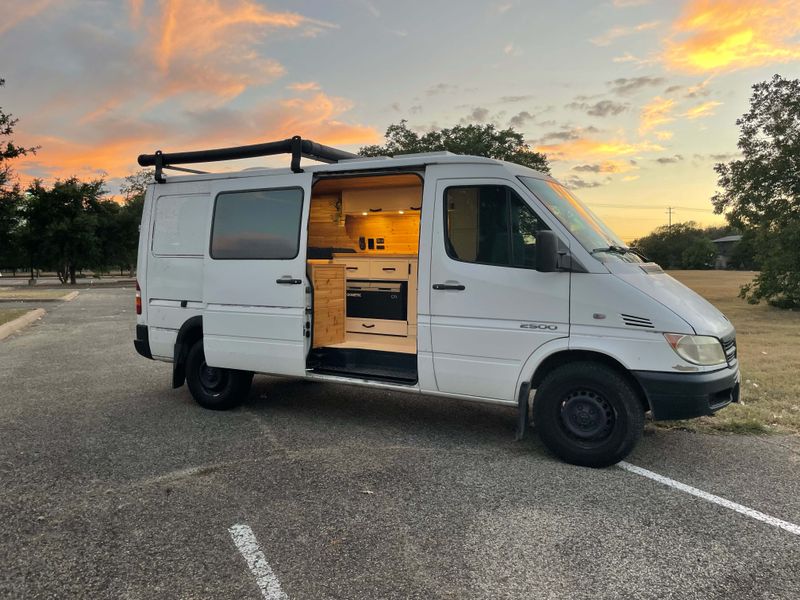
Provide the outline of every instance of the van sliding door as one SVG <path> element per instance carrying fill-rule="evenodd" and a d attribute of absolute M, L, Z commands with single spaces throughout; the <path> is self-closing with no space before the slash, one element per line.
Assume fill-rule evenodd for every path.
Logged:
<path fill-rule="evenodd" d="M 310 200 L 311 173 L 273 176 L 238 178 L 220 182 L 212 191 L 214 198 L 208 244 L 205 255 L 203 288 L 206 307 L 203 317 L 204 349 L 207 363 L 211 366 L 287 375 L 304 375 L 308 342 L 306 336 L 306 269 L 307 223 Z"/>

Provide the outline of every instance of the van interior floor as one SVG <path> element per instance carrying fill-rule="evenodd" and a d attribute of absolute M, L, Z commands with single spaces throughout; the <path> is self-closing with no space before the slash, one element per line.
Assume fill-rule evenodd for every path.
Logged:
<path fill-rule="evenodd" d="M 404 384 L 413 384 L 417 382 L 417 355 L 408 353 L 372 350 L 361 348 L 324 347 L 313 349 L 309 355 L 307 365 L 314 373 L 328 374 Z"/>

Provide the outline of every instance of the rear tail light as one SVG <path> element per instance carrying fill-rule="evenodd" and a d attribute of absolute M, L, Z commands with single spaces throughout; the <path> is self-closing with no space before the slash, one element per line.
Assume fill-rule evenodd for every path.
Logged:
<path fill-rule="evenodd" d="M 137 316 L 142 314 L 142 305 L 141 290 L 137 279 L 135 290 L 136 290 L 135 295 L 135 307 Z"/>

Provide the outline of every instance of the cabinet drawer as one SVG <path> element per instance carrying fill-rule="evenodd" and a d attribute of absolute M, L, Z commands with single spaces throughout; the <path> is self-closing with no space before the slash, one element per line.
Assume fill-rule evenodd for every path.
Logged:
<path fill-rule="evenodd" d="M 369 279 L 370 275 L 370 260 L 358 260 L 358 259 L 349 261 L 343 258 L 336 258 L 332 260 L 336 264 L 345 264 L 345 277 L 348 279 Z"/>
<path fill-rule="evenodd" d="M 370 262 L 370 271 L 369 275 L 371 279 L 385 279 L 405 281 L 409 276 L 409 264 L 408 260 L 390 260 L 372 259 Z"/>
<path fill-rule="evenodd" d="M 384 335 L 407 336 L 408 330 L 408 321 L 371 319 L 347 318 L 346 323 L 346 331 L 356 333 L 367 333 Z"/>

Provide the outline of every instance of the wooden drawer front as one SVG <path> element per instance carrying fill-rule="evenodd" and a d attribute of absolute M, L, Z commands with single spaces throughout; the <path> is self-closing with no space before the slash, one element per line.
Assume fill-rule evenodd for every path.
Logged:
<path fill-rule="evenodd" d="M 371 319 L 347 318 L 346 323 L 346 329 L 348 332 L 377 334 L 384 335 L 407 336 L 408 330 L 408 325 L 406 321 Z"/>
<path fill-rule="evenodd" d="M 334 263 L 339 264 L 345 264 L 345 275 L 347 279 L 369 279 L 370 275 L 370 260 L 354 260 L 348 263 L 347 259 L 334 259 Z"/>
<path fill-rule="evenodd" d="M 370 262 L 370 273 L 369 275 L 371 279 L 385 279 L 405 281 L 409 276 L 408 271 L 409 269 L 407 260 L 390 260 L 372 259 Z"/>

